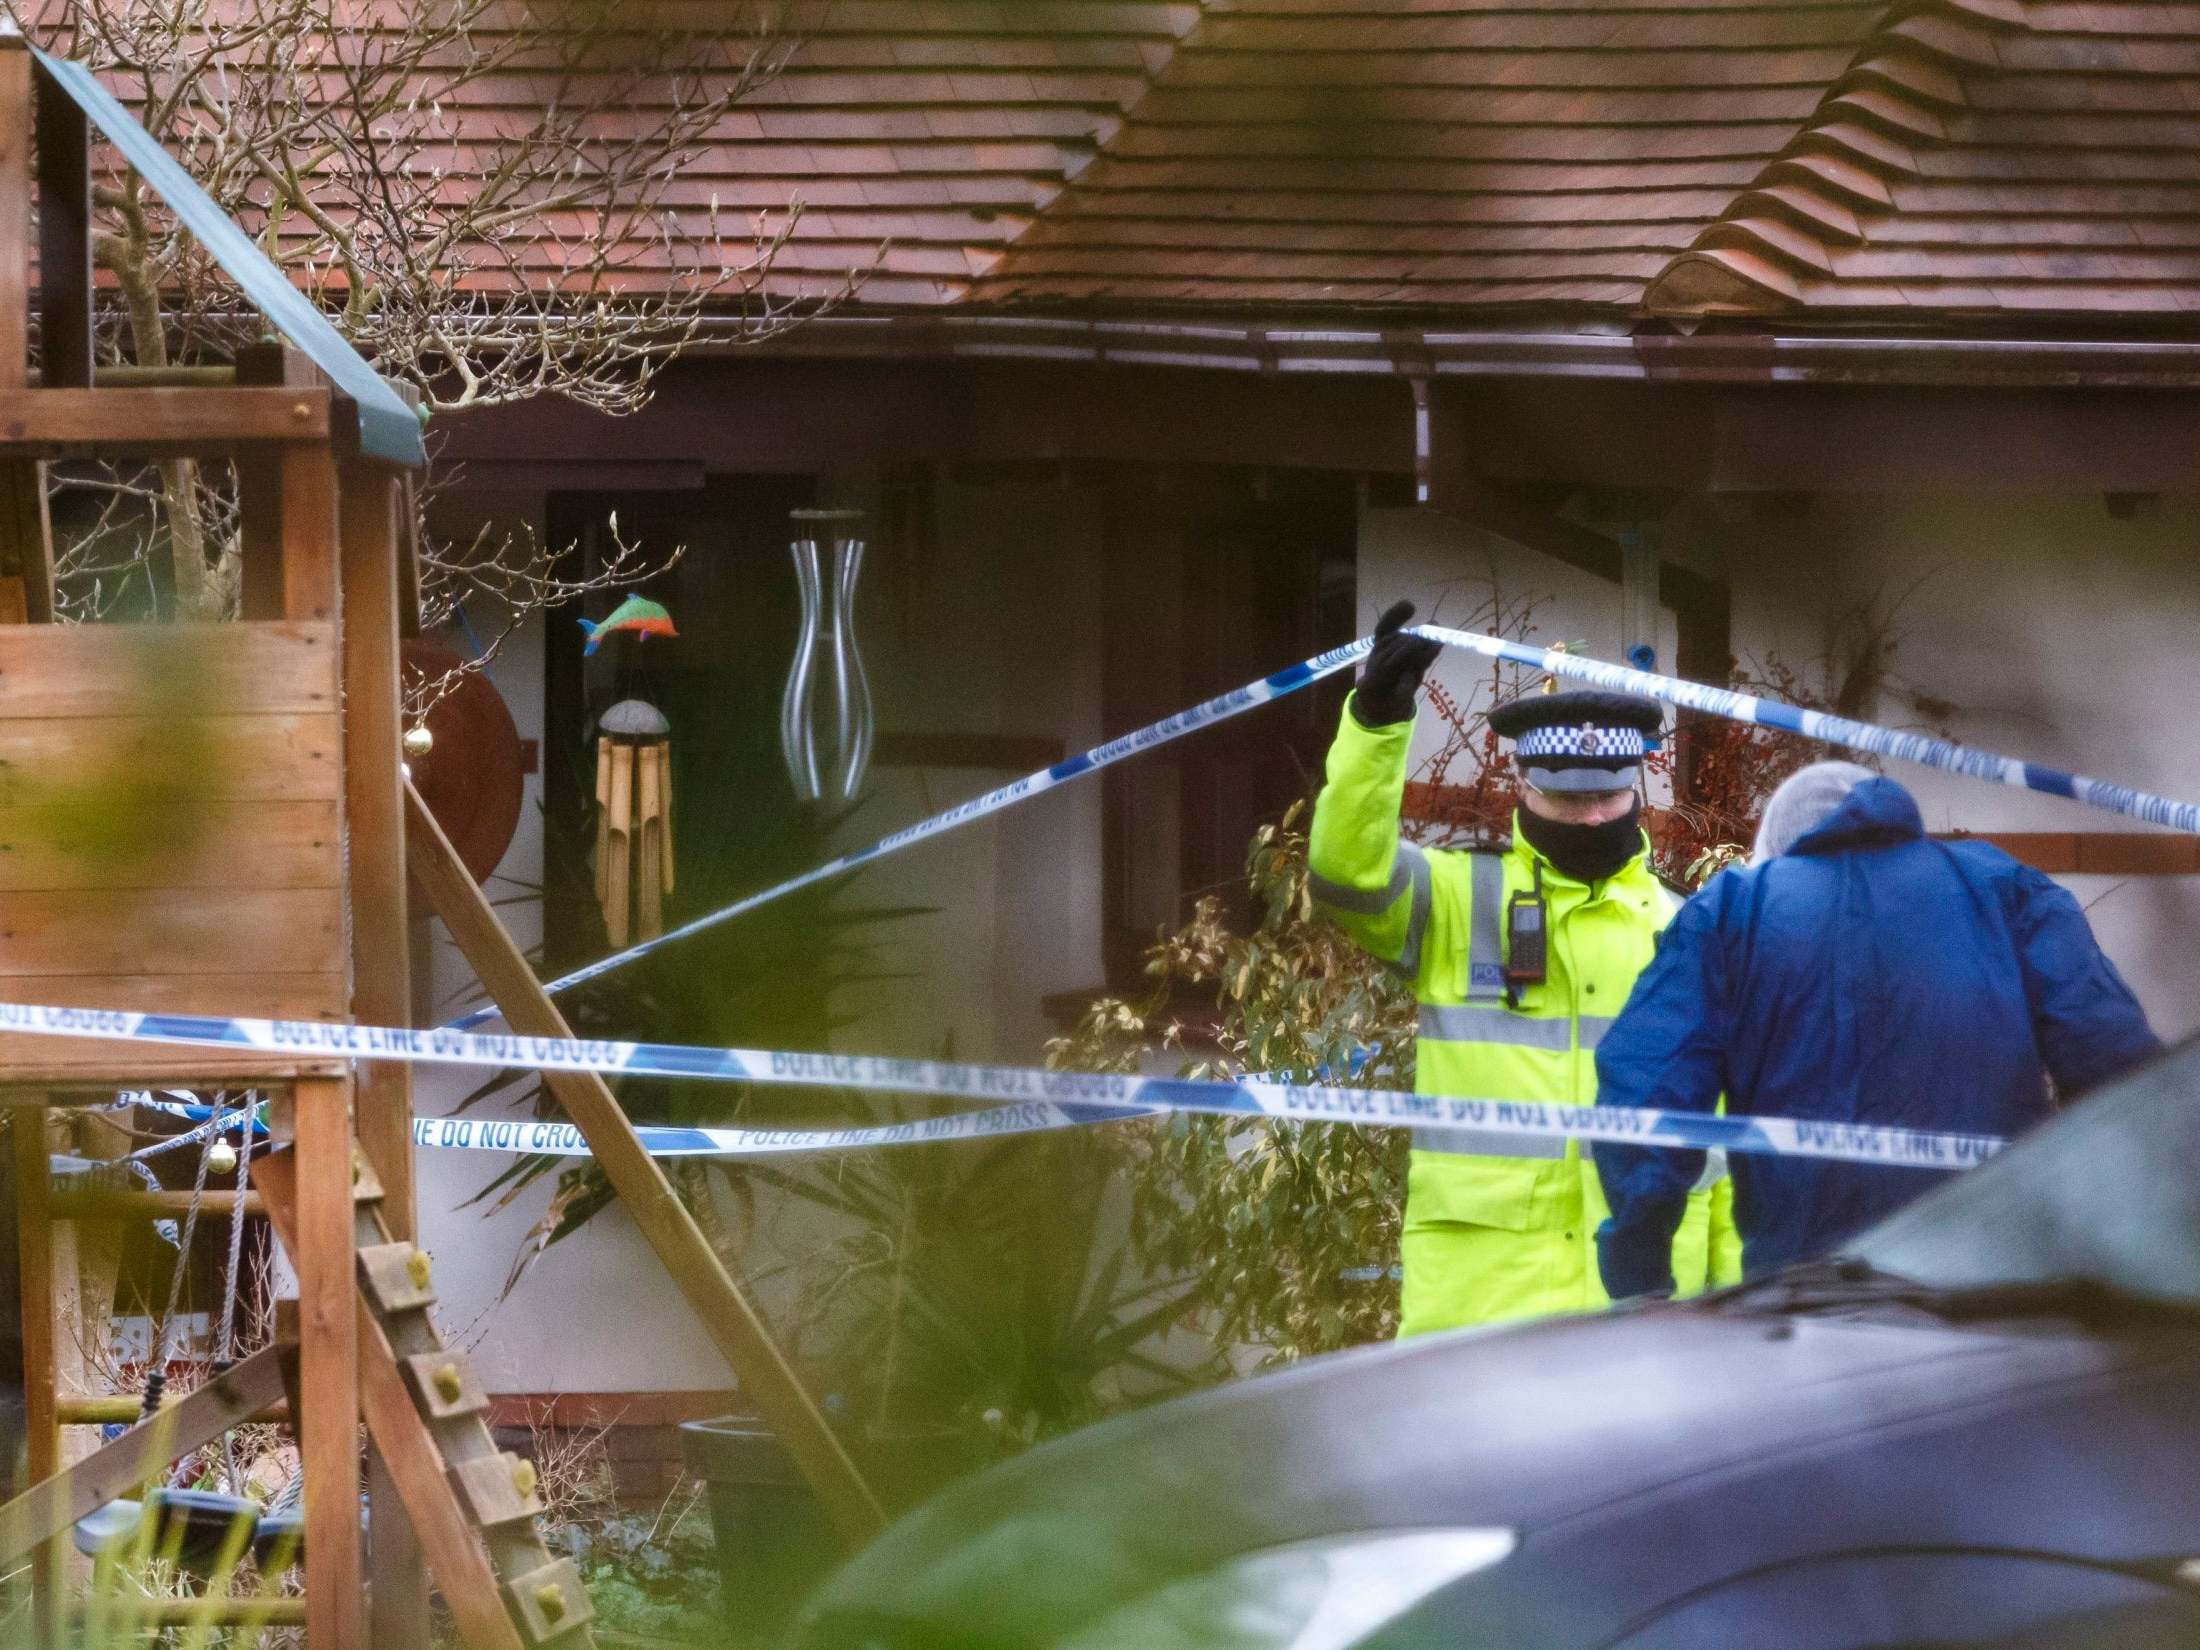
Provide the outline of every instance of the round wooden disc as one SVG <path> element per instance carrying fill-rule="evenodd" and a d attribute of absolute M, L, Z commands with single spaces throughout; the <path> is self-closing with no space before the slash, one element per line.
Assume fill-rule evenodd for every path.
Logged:
<path fill-rule="evenodd" d="M 426 725 L 434 741 L 426 755 L 408 759 L 413 784 L 477 882 L 484 882 L 493 873 L 513 839 L 524 802 L 523 749 L 510 711 L 485 673 L 471 672 L 429 712 Z M 410 639 L 401 646 L 407 680 L 438 677 L 462 662 L 452 651 L 426 639 Z"/>

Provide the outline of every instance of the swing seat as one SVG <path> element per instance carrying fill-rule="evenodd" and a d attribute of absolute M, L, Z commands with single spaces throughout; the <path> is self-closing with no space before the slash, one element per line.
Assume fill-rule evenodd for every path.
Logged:
<path fill-rule="evenodd" d="M 285 1567 L 303 1561 L 305 1530 L 304 1514 L 299 1509 L 261 1514 L 252 1541 L 252 1552 L 264 1575 L 277 1566 Z"/>
<path fill-rule="evenodd" d="M 79 1551 L 94 1557 L 137 1541 L 148 1515 L 160 1521 L 147 1549 L 154 1555 L 172 1557 L 180 1568 L 195 1575 L 206 1575 L 219 1563 L 225 1547 L 240 1554 L 250 1545 L 255 1551 L 262 1522 L 259 1505 L 248 1498 L 203 1490 L 155 1490 L 144 1502 L 124 1498 L 101 1507 L 74 1526 L 72 1538 Z"/>

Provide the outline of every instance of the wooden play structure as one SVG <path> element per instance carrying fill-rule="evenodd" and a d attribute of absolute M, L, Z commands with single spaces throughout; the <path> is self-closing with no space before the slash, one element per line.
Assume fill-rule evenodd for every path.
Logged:
<path fill-rule="evenodd" d="M 397 653 L 411 622 L 406 488 L 421 455 L 418 421 L 88 77 L 0 32 L 0 1002 L 409 1024 L 407 886 L 425 896 L 518 1032 L 566 1036 L 567 1027 L 441 831 L 403 779 Z M 593 1643 L 580 1578 L 538 1539 L 531 1471 L 491 1442 L 479 1383 L 434 1328 L 432 1266 L 416 1246 L 407 1068 L 141 1043 L 0 1037 L 0 1111 L 7 1119 L 18 1224 L 28 1479 L 0 1509 L 0 1573 L 30 1558 L 39 1645 L 69 1643 L 60 1545 L 73 1523 L 253 1416 L 281 1412 L 298 1433 L 305 1491 L 302 1605 L 188 1601 L 139 1622 L 303 1621 L 310 1650 L 425 1644 L 430 1579 L 473 1650 Z M 146 1218 L 162 1201 L 151 1193 L 54 1203 L 47 1159 L 48 1114 L 152 1085 L 261 1093 L 273 1100 L 275 1147 L 252 1162 L 248 1207 L 267 1214 L 298 1283 L 278 1341 L 63 1469 L 62 1427 L 131 1413 L 121 1396 L 59 1389 L 51 1244 L 58 1219 Z M 44 465 L 82 455 L 124 460 L 221 459 L 235 465 L 242 516 L 241 618 L 211 624 L 57 624 Z M 95 369 L 88 157 L 96 136 L 138 168 L 290 342 L 247 350 L 230 369 Z M 548 1081 L 738 1378 L 852 1539 L 876 1527 L 879 1507 L 597 1076 L 558 1073 Z M 27 367 L 35 245 L 41 374 Z"/>

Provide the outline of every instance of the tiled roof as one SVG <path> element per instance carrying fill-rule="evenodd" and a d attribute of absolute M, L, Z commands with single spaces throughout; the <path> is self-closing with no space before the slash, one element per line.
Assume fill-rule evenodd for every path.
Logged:
<path fill-rule="evenodd" d="M 1000 303 L 1634 307 L 1649 279 L 1711 224 L 1811 118 L 1880 13 L 1881 4 L 1740 0 L 1540 0 L 1209 0 L 1204 19 L 1163 66 L 1118 133 L 973 290 L 975 299 Z"/>
<path fill-rule="evenodd" d="M 1404 320 L 1504 315 L 1556 330 L 1719 314 L 1868 320 L 2150 314 L 2172 320 L 2200 309 L 2200 0 L 776 0 L 795 50 L 787 69 L 737 106 L 670 186 L 669 206 L 698 237 L 713 199 L 728 214 L 803 202 L 808 212 L 775 270 L 779 285 L 822 291 L 891 243 L 859 297 L 866 308 L 1084 317 L 1351 314 Z M 485 166 L 501 121 L 543 95 L 519 77 L 487 76 L 459 93 L 473 152 Z M 732 0 L 620 0 L 636 30 L 721 18 Z M 547 239 L 526 262 L 553 279 L 559 249 Z M 651 280 L 646 252 L 628 270 Z"/>
<path fill-rule="evenodd" d="M 1792 151 L 1771 165 L 1650 286 L 1646 307 L 1666 314 L 2063 314 L 2200 311 L 2200 5 L 2164 0 L 2099 5 L 2068 0 L 1935 0 L 1896 8 L 1830 90 Z"/>
<path fill-rule="evenodd" d="M 699 239 L 714 199 L 737 227 L 750 212 L 781 209 L 798 197 L 807 211 L 775 266 L 781 285 L 826 289 L 889 246 L 862 295 L 872 305 L 931 305 L 952 300 L 1104 144 L 1199 12 L 1197 0 L 779 0 L 767 9 L 793 49 L 784 71 L 746 95 L 671 183 L 666 203 Z M 498 75 L 463 92 L 464 118 L 480 133 L 485 158 L 498 120 L 545 95 L 513 77 Z M 628 0 L 635 26 L 690 30 L 742 14 L 727 0 Z M 555 272 L 554 248 L 544 247 L 543 273 Z M 644 252 L 628 268 L 646 271 L 652 259 Z"/>

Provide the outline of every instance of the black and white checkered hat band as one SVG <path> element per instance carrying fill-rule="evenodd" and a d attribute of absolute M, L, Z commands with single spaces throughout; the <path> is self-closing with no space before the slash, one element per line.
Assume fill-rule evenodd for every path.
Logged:
<path fill-rule="evenodd" d="M 1517 741 L 1517 756 L 1523 761 L 1533 758 L 1570 757 L 1641 760 L 1646 750 L 1645 734 L 1637 728 L 1588 725 L 1558 725 L 1533 728 L 1521 733 Z"/>

